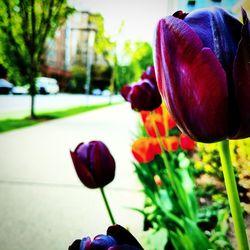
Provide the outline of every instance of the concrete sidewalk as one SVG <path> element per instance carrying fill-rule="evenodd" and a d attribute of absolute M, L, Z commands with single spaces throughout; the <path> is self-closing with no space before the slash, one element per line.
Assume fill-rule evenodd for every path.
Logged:
<path fill-rule="evenodd" d="M 117 168 L 115 180 L 107 186 L 105 190 L 117 223 L 129 228 L 136 237 L 140 238 L 143 226 L 143 216 L 129 208 L 143 208 L 144 196 L 140 191 L 141 187 L 134 172 L 132 163 L 133 159 L 130 146 L 137 127 L 137 114 L 131 110 L 128 102 L 106 108 L 63 119 L 51 121 L 31 127 L 0 134 L 0 222 L 0 249 L 9 250 L 59 250 L 67 249 L 73 240 L 88 235 L 92 237 L 97 234 L 106 232 L 106 228 L 111 224 L 109 219 L 99 190 L 90 190 L 83 186 L 76 175 L 68 150 L 74 150 L 78 143 L 93 140 L 102 140 L 109 148 L 116 161 Z"/>

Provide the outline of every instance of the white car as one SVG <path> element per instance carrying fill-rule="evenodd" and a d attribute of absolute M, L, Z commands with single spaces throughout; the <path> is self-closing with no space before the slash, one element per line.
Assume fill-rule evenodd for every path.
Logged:
<path fill-rule="evenodd" d="M 5 79 L 2 79 L 1 77 L 0 82 L 0 94 L 7 94 L 11 93 L 11 89 L 15 86 L 13 84 L 9 82 Z"/>
<path fill-rule="evenodd" d="M 15 86 L 11 89 L 11 93 L 15 95 L 24 95 L 28 94 L 28 88 L 23 86 Z"/>
<path fill-rule="evenodd" d="M 59 92 L 59 86 L 57 80 L 53 78 L 43 77 L 38 77 L 36 80 L 36 85 L 38 92 L 38 93 L 43 94 L 55 94 Z"/>

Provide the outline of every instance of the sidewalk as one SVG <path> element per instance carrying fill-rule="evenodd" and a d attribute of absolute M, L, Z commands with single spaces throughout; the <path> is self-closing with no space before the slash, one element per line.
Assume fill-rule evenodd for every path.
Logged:
<path fill-rule="evenodd" d="M 102 140 L 109 148 L 116 161 L 117 168 L 115 180 L 106 187 L 106 194 L 112 208 L 116 222 L 128 228 L 139 239 L 143 226 L 143 219 L 141 215 L 129 208 L 143 208 L 144 195 L 139 191 L 141 187 L 135 174 L 132 162 L 133 158 L 130 149 L 130 145 L 133 139 L 133 133 L 136 133 L 137 114 L 131 110 L 128 103 L 125 103 L 71 117 L 52 121 L 26 128 L 0 134 L 0 146 L 1 150 L 0 159 L 1 164 L 0 171 L 0 245 L 3 250 L 60 250 L 67 249 L 73 240 L 88 235 L 92 237 L 100 233 L 105 233 L 107 227 L 111 224 L 104 206 L 99 190 L 90 190 L 83 186 L 76 175 L 68 150 L 74 150 L 78 143 L 93 140 Z"/>

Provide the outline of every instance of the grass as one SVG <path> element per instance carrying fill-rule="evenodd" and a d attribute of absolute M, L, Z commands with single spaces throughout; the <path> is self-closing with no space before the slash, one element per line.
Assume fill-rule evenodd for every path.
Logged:
<path fill-rule="evenodd" d="M 35 125 L 39 123 L 51 120 L 56 119 L 62 118 L 90 111 L 102 108 L 107 107 L 111 105 L 119 104 L 120 103 L 110 104 L 105 104 L 93 105 L 76 107 L 64 110 L 55 111 L 43 112 L 37 112 L 36 117 L 37 115 L 36 119 L 31 119 L 30 117 L 18 119 L 6 119 L 0 120 L 0 133 L 16 129 L 30 126 Z"/>

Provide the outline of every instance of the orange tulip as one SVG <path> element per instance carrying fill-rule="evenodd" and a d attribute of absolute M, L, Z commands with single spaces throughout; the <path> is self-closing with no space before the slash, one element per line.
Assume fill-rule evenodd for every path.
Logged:
<path fill-rule="evenodd" d="M 179 140 L 177 136 L 170 136 L 166 138 L 162 138 L 163 146 L 166 151 L 176 151 L 178 149 L 179 145 Z"/>
<path fill-rule="evenodd" d="M 161 153 L 161 149 L 159 143 L 157 139 L 153 138 L 142 137 L 142 138 L 137 139 L 132 145 L 132 152 L 136 160 L 140 163 L 146 163 L 151 162 L 154 158 L 156 154 L 160 154 Z"/>
<path fill-rule="evenodd" d="M 147 132 L 150 137 L 157 137 L 157 135 L 155 130 L 154 121 L 156 125 L 160 136 L 166 136 L 166 132 L 162 116 L 159 114 L 154 113 L 147 116 L 144 123 L 145 128 Z"/>
<path fill-rule="evenodd" d="M 153 122 L 155 122 L 160 135 L 161 136 L 163 137 L 167 135 L 167 130 L 172 129 L 177 126 L 175 122 L 167 110 L 165 105 L 161 105 L 152 112 L 154 113 L 152 113 L 149 111 L 141 111 L 140 114 L 144 125 L 147 132 L 149 136 L 154 137 L 156 137 L 157 136 L 155 130 L 155 128 Z M 167 123 L 165 123 L 164 119 L 168 120 L 167 121 Z"/>

